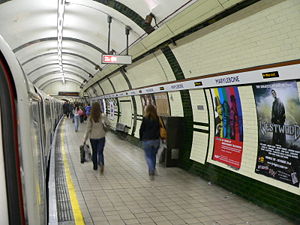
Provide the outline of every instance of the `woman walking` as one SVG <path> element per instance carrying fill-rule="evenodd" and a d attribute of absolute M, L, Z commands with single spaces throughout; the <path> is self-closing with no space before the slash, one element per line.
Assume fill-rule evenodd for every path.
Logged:
<path fill-rule="evenodd" d="M 104 170 L 104 154 L 103 154 L 105 142 L 105 130 L 104 126 L 108 126 L 108 122 L 106 118 L 102 113 L 100 108 L 100 104 L 98 102 L 94 102 L 92 106 L 90 118 L 88 120 L 86 132 L 84 138 L 84 144 L 87 140 L 89 136 L 92 149 L 92 153 L 93 169 L 96 170 L 98 169 L 98 164 L 100 167 L 100 173 L 103 174 Z"/>
<path fill-rule="evenodd" d="M 159 118 L 157 114 L 156 108 L 152 105 L 148 105 L 145 110 L 145 112 L 139 133 L 140 135 L 140 139 L 142 142 L 146 160 L 148 166 L 149 174 L 150 178 L 153 179 L 155 174 L 156 160 L 156 155 L 160 145 L 160 129 Z"/>

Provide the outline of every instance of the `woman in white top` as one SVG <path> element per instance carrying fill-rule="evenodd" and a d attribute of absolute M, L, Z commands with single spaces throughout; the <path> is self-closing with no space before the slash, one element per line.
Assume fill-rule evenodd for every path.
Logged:
<path fill-rule="evenodd" d="M 108 126 L 108 122 L 106 118 L 102 113 L 101 110 L 100 105 L 98 102 L 94 102 L 92 106 L 90 118 L 88 120 L 86 132 L 84 138 L 84 144 L 87 140 L 89 136 L 92 149 L 92 153 L 93 169 L 96 170 L 98 169 L 98 165 L 100 166 L 100 170 L 101 174 L 103 173 L 104 169 L 104 154 L 103 154 L 105 142 L 105 127 Z"/>
<path fill-rule="evenodd" d="M 75 106 L 74 111 L 73 109 L 74 120 L 75 132 L 76 132 L 78 131 L 80 118 L 79 111 L 79 109 L 80 111 L 79 106 Z"/>

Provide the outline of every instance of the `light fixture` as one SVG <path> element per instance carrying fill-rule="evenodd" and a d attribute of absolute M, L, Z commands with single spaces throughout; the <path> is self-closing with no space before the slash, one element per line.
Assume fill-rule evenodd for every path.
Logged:
<path fill-rule="evenodd" d="M 66 0 L 58 0 L 58 4 L 57 21 L 57 44 L 58 58 L 58 62 L 60 69 L 61 75 L 62 73 L 62 79 L 64 85 L 65 83 L 65 78 L 62 61 L 62 50 L 63 32 L 63 26 L 64 18 L 65 6 Z"/>

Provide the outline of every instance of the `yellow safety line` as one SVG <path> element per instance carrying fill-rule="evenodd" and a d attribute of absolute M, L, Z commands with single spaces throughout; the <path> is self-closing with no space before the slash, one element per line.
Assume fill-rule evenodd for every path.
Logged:
<path fill-rule="evenodd" d="M 71 176 L 71 175 L 67 158 L 64 145 L 64 134 L 62 130 L 61 135 L 61 147 L 64 165 L 66 178 L 69 194 L 72 207 L 73 214 L 75 222 L 76 225 L 85 225 L 84 218 L 83 220 L 82 212 L 79 205 L 75 189 Z"/>

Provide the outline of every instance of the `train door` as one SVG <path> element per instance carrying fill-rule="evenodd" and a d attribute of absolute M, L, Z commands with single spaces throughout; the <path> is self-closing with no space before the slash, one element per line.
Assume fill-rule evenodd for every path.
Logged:
<path fill-rule="evenodd" d="M 44 115 L 44 111 L 43 98 L 39 92 L 35 89 L 36 94 L 38 95 L 41 100 L 37 103 L 38 105 L 39 110 L 40 126 L 41 140 L 43 156 L 47 155 L 46 154 L 46 128 Z"/>
<path fill-rule="evenodd" d="M 8 224 L 8 215 L 7 196 L 6 187 L 5 172 L 4 159 L 3 154 L 2 131 L 1 126 L 2 128 L 1 119 L 2 121 L 1 114 L 1 110 L 0 113 L 0 194 L 0 203 L 1 201 L 0 208 L 0 216 L 1 214 L 0 220 L 0 224 Z M 0 103 L 1 105 L 1 101 Z"/>
<path fill-rule="evenodd" d="M 25 224 L 25 216 L 21 176 L 18 139 L 18 126 L 16 102 L 16 90 L 11 73 L 1 52 L 0 53 L 0 114 L 0 124 L 1 122 L 0 131 L 0 197 L 1 201 L 0 208 L 0 224 L 8 224 L 21 225 Z"/>
<path fill-rule="evenodd" d="M 51 136 L 51 117 L 51 107 L 49 99 L 44 98 L 44 116 L 46 135 L 45 159 L 45 163 L 47 164 L 48 162 L 50 150 Z"/>
<path fill-rule="evenodd" d="M 42 133 L 40 127 L 41 123 L 40 110 L 40 104 L 41 100 L 39 96 L 32 94 L 30 104 L 31 122 L 30 127 L 32 148 L 34 160 L 34 165 L 32 165 L 34 176 L 34 181 L 36 184 L 36 190 L 35 194 L 37 198 L 37 202 L 36 202 L 40 221 L 36 224 L 47 224 L 47 209 L 46 198 L 45 173 L 44 154 L 42 150 Z"/>

